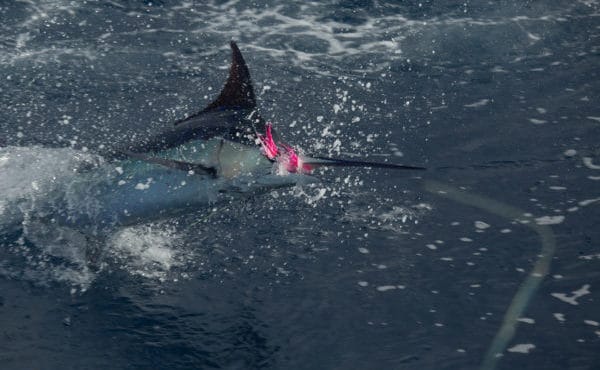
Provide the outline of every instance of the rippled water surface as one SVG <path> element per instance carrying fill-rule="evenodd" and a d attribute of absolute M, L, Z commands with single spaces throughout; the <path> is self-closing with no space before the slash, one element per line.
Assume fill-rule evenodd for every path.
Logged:
<path fill-rule="evenodd" d="M 600 197 L 600 4 L 597 0 L 501 1 L 324 1 L 108 1 L 25 0 L 0 2 L 0 321 L 0 369 L 198 369 L 213 368 L 334 369 L 596 369 L 600 363 L 600 232 L 598 228 Z M 250 68 L 261 111 L 287 139 L 308 153 L 427 166 L 424 172 L 345 168 L 317 171 L 319 183 L 218 202 L 185 214 L 116 229 L 101 237 L 52 227 L 52 210 L 42 208 L 40 200 L 78 180 L 75 169 L 104 163 L 101 150 L 117 143 L 135 142 L 204 107 L 217 95 L 227 75 L 231 39 L 236 40 Z"/>

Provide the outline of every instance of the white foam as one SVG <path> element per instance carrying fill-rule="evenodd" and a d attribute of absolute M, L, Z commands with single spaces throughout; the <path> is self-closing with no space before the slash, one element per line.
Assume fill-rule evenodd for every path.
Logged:
<path fill-rule="evenodd" d="M 600 253 L 596 254 L 584 255 L 578 257 L 579 259 L 590 260 L 599 259 L 600 261 Z"/>
<path fill-rule="evenodd" d="M 598 202 L 600 201 L 600 198 L 592 198 L 594 199 L 589 199 L 578 202 L 578 205 L 584 207 L 582 206 L 587 206 L 593 203 Z"/>
<path fill-rule="evenodd" d="M 565 218 L 565 216 L 559 215 L 557 216 L 543 216 L 535 219 L 536 224 L 541 225 L 552 225 L 559 224 L 563 222 Z"/>
<path fill-rule="evenodd" d="M 0 176 L 0 202 L 3 206 L 5 215 L 9 210 L 14 217 L 0 219 L 0 225 L 7 225 L 20 222 L 19 217 L 23 217 L 24 213 L 33 207 L 32 203 L 41 197 L 47 197 L 51 195 L 54 189 L 63 188 L 77 175 L 77 170 L 83 166 L 98 166 L 104 161 L 97 156 L 67 148 L 52 149 L 37 147 L 6 147 L 0 149 L 0 158 L 2 158 L 2 176 Z"/>
<path fill-rule="evenodd" d="M 567 188 L 563 186 L 550 186 L 549 189 L 551 190 L 558 191 L 562 191 L 567 190 Z"/>
<path fill-rule="evenodd" d="M 545 120 L 534 118 L 529 118 L 529 121 L 532 123 L 537 125 L 547 123 L 547 121 Z"/>
<path fill-rule="evenodd" d="M 507 349 L 508 352 L 519 353 L 527 354 L 537 347 L 533 344 L 529 343 L 524 343 L 526 344 L 518 344 L 514 346 Z"/>
<path fill-rule="evenodd" d="M 133 275 L 137 275 L 149 278 L 155 278 L 164 279 L 172 268 L 183 264 L 183 260 L 178 251 L 181 241 L 174 229 L 165 226 L 161 224 L 151 224 L 125 228 L 112 235 L 108 244 L 109 252 L 115 259 L 121 263 L 122 269 Z"/>
<path fill-rule="evenodd" d="M 383 292 L 399 289 L 401 290 L 406 288 L 405 287 L 404 285 L 383 285 L 381 286 L 377 286 L 376 289 L 378 291 Z"/>
<path fill-rule="evenodd" d="M 529 324 L 534 324 L 535 322 L 535 320 L 531 318 L 529 318 L 521 317 L 523 318 L 519 318 L 518 321 L 521 322 Z"/>
<path fill-rule="evenodd" d="M 596 170 L 600 169 L 600 165 L 595 165 L 591 157 L 583 157 L 582 160 L 585 166 L 590 169 Z"/>
<path fill-rule="evenodd" d="M 487 105 L 490 101 L 490 99 L 482 99 L 480 100 L 469 104 L 465 104 L 464 107 L 473 108 L 481 107 Z"/>
<path fill-rule="evenodd" d="M 20 60 L 26 59 L 30 59 L 38 63 L 45 63 L 52 60 L 58 60 L 59 54 L 79 54 L 84 48 L 65 48 L 55 45 L 34 50 L 29 47 L 29 42 L 34 38 L 31 34 L 31 30 L 37 30 L 42 28 L 49 23 L 55 23 L 56 19 L 61 16 L 67 16 L 72 17 L 76 9 L 83 5 L 82 3 L 65 0 L 40 0 L 38 1 L 21 1 L 27 9 L 26 16 L 23 21 L 13 26 L 13 29 L 19 32 L 15 38 L 15 48 L 9 48 L 0 53 L 0 63 L 7 64 L 12 64 Z M 85 51 L 91 52 L 91 47 Z"/>
<path fill-rule="evenodd" d="M 135 189 L 138 190 L 145 190 L 149 189 L 151 184 L 153 181 L 153 179 L 152 178 L 148 178 L 146 182 L 147 183 L 138 183 L 135 185 Z"/>
<path fill-rule="evenodd" d="M 345 213 L 342 219 L 354 223 L 363 223 L 367 227 L 371 229 L 384 230 L 390 231 L 396 233 L 403 233 L 405 224 L 410 220 L 416 223 L 418 214 L 414 209 L 410 209 L 402 206 L 390 205 L 391 201 L 387 199 L 380 201 L 376 201 L 372 203 L 377 205 L 375 208 L 371 206 L 365 207 L 360 207 L 353 205 L 346 208 Z M 427 211 L 424 208 L 420 211 Z"/>
<path fill-rule="evenodd" d="M 308 205 L 316 206 L 319 201 L 326 198 L 326 196 L 328 189 L 326 188 L 312 188 L 306 189 L 306 187 L 294 187 L 294 196 L 302 198 Z M 307 192 L 315 192 L 312 195 Z"/>
<path fill-rule="evenodd" d="M 551 295 L 556 298 L 564 302 L 568 303 L 572 305 L 578 305 L 577 299 L 578 299 L 583 296 L 590 294 L 590 289 L 589 291 L 590 285 L 588 284 L 584 284 L 580 289 L 573 291 L 571 295 L 570 295 L 563 293 L 552 293 Z"/>
<path fill-rule="evenodd" d="M 475 225 L 476 228 L 482 230 L 486 229 L 490 227 L 490 225 L 482 221 L 475 221 L 474 225 Z"/>

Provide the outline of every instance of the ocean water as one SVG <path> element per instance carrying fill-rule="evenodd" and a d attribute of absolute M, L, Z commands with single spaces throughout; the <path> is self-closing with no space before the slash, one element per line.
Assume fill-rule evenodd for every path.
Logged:
<path fill-rule="evenodd" d="M 235 1 L 116 1 L 21 0 L 0 2 L 0 297 L 0 369 L 597 369 L 600 365 L 600 230 L 600 75 L 600 4 L 597 0 L 499 1 Z M 218 93 L 227 75 L 230 40 L 236 40 L 249 66 L 261 111 L 289 141 L 307 153 L 426 166 L 423 172 L 351 168 L 326 169 L 315 174 L 321 182 L 213 204 L 190 213 L 114 230 L 101 240 L 51 227 L 41 219 L 15 217 L 39 209 L 39 199 L 77 178 L 76 169 L 104 162 L 101 149 L 152 135 L 209 103 Z"/>

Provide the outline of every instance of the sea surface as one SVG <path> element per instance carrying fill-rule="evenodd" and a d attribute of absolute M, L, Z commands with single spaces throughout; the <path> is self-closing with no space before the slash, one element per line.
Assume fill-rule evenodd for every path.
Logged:
<path fill-rule="evenodd" d="M 26 219 L 18 230 L 0 230 L 0 369 L 599 369 L 600 361 L 600 2 L 596 0 L 406 1 L 351 0 L 307 1 L 134 1 L 0 0 L 0 218 L 10 217 L 12 199 L 30 199 L 41 190 L 39 180 L 69 179 L 73 165 L 98 160 L 99 149 L 153 135 L 208 104 L 219 92 L 227 76 L 230 40 L 236 40 L 249 66 L 261 112 L 288 141 L 310 154 L 426 166 L 423 172 L 337 167 L 316 172 L 319 183 L 213 204 L 184 215 L 117 229 L 103 240 L 93 268 L 87 260 L 85 240 L 55 238 L 48 226 Z"/>

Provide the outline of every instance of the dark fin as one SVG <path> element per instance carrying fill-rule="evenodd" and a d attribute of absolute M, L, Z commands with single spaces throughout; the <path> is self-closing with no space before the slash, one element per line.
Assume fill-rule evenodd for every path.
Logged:
<path fill-rule="evenodd" d="M 167 159 L 156 157 L 150 156 L 140 153 L 123 150 L 119 152 L 129 157 L 147 162 L 149 163 L 156 164 L 166 167 L 184 171 L 193 171 L 195 174 L 208 175 L 215 177 L 217 176 L 217 169 L 213 167 L 210 167 L 199 164 Z"/>
<path fill-rule="evenodd" d="M 235 41 L 231 41 L 230 46 L 232 50 L 232 59 L 228 79 L 218 98 L 209 105 L 203 111 L 205 112 L 213 110 L 218 110 L 230 108 L 252 109 L 256 108 L 256 101 L 248 67 Z"/>
<path fill-rule="evenodd" d="M 403 170 L 426 170 L 426 167 L 404 165 L 388 163 L 373 162 L 367 161 L 362 161 L 339 159 L 324 157 L 310 157 L 305 160 L 304 163 L 312 166 L 319 167 L 325 167 L 329 166 L 334 167 L 360 167 L 383 168 Z"/>
<path fill-rule="evenodd" d="M 191 116 L 173 123 L 176 125 L 183 123 L 198 116 L 203 113 L 214 111 L 230 109 L 245 109 L 252 110 L 256 108 L 256 100 L 248 68 L 236 43 L 232 40 L 230 44 L 232 51 L 232 59 L 228 78 L 219 96 L 203 110 Z"/>

